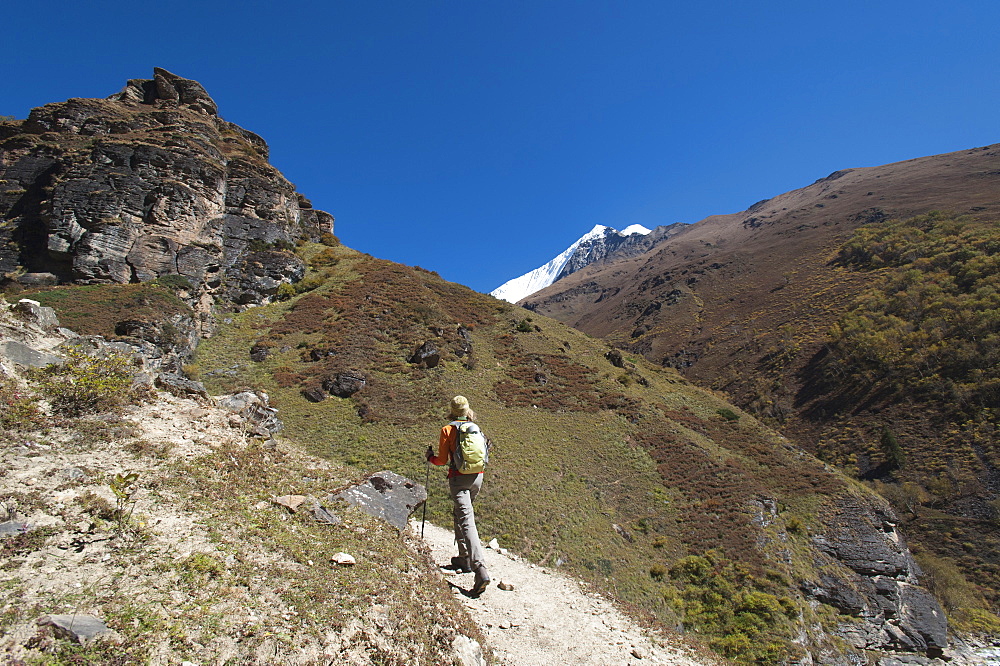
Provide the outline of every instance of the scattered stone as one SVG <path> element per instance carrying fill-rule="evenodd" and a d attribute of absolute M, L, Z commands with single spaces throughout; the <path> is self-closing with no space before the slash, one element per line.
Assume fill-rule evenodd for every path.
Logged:
<path fill-rule="evenodd" d="M 366 386 L 366 379 L 361 373 L 339 373 L 335 377 L 324 380 L 321 387 L 335 397 L 348 398 Z"/>
<path fill-rule="evenodd" d="M 408 360 L 411 364 L 419 365 L 423 365 L 428 368 L 434 368 L 440 363 L 440 351 L 433 342 L 427 341 L 422 344 L 411 356 Z"/>
<path fill-rule="evenodd" d="M 205 399 L 209 398 L 207 390 L 202 382 L 192 381 L 173 373 L 161 373 L 155 377 L 155 385 L 160 388 L 178 397 L 187 397 L 196 396 Z"/>
<path fill-rule="evenodd" d="M 637 659 L 645 659 L 648 657 L 648 653 L 645 648 L 637 646 L 632 648 L 631 655 Z"/>
<path fill-rule="evenodd" d="M 269 355 L 270 349 L 267 345 L 258 343 L 252 346 L 249 352 L 251 360 L 255 362 L 261 362 L 267 359 Z"/>
<path fill-rule="evenodd" d="M 246 422 L 253 424 L 255 432 L 260 432 L 262 437 L 279 432 L 283 428 L 283 424 L 277 417 L 277 409 L 270 407 L 268 395 L 262 391 L 245 391 L 240 393 L 219 397 L 216 402 L 220 407 L 236 413 L 229 423 L 234 427 L 241 427 Z"/>
<path fill-rule="evenodd" d="M 507 591 L 514 591 L 515 589 L 514 584 L 508 582 L 501 579 L 497 586 L 500 590 Z"/>
<path fill-rule="evenodd" d="M 451 645 L 456 659 L 461 666 L 485 666 L 485 661 L 481 645 L 476 641 L 459 633 L 453 640 Z"/>
<path fill-rule="evenodd" d="M 487 547 L 494 550 L 498 550 L 500 546 L 497 538 L 492 538 L 487 545 Z"/>
<path fill-rule="evenodd" d="M 316 520 L 323 523 L 334 525 L 340 524 L 342 521 L 340 517 L 329 511 L 324 507 L 318 503 L 313 509 L 313 514 Z"/>
<path fill-rule="evenodd" d="M 86 479 L 87 475 L 80 468 L 76 467 L 70 467 L 62 470 L 62 474 L 71 480 L 78 481 Z"/>
<path fill-rule="evenodd" d="M 51 626 L 55 635 L 61 638 L 75 641 L 82 644 L 98 636 L 115 633 L 103 621 L 93 615 L 49 615 L 41 618 L 36 622 L 41 626 Z"/>
<path fill-rule="evenodd" d="M 620 368 L 624 368 L 625 363 L 622 354 L 620 350 L 616 349 L 611 349 L 605 354 L 605 358 L 615 367 Z"/>
<path fill-rule="evenodd" d="M 285 496 L 276 497 L 272 500 L 274 503 L 287 508 L 293 513 L 307 500 L 307 497 L 302 495 L 283 495 Z"/>
<path fill-rule="evenodd" d="M 406 528 L 409 517 L 417 507 L 427 499 L 426 489 L 421 485 L 390 471 L 382 471 L 329 497 L 324 501 L 331 502 L 339 500 L 347 503 L 370 515 L 380 518 L 401 530 Z"/>
<path fill-rule="evenodd" d="M 331 561 L 339 566 L 352 566 L 356 564 L 356 561 L 354 557 L 346 553 L 342 552 L 339 552 L 332 556 Z"/>
<path fill-rule="evenodd" d="M 311 402 L 318 403 L 326 399 L 326 394 L 320 387 L 313 388 L 302 390 L 302 395 Z"/>
<path fill-rule="evenodd" d="M 0 536 L 3 536 L 19 534 L 29 531 L 30 527 L 28 523 L 10 520 L 0 523 Z"/>
<path fill-rule="evenodd" d="M 612 524 L 612 527 L 616 533 L 629 543 L 633 543 L 634 539 L 626 529 L 621 526 L 617 524 Z"/>

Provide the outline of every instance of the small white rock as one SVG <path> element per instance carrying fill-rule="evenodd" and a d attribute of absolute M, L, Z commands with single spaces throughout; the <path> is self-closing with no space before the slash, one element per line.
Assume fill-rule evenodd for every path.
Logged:
<path fill-rule="evenodd" d="M 498 550 L 500 548 L 499 543 L 497 538 L 494 538 L 489 542 L 487 547 L 494 550 Z"/>
<path fill-rule="evenodd" d="M 340 566 L 352 566 L 356 564 L 356 561 L 354 557 L 346 553 L 342 552 L 338 552 L 330 559 L 335 563 Z"/>

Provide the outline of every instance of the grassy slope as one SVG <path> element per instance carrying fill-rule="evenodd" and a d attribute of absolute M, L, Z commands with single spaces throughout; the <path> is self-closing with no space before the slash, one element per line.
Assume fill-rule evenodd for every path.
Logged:
<path fill-rule="evenodd" d="M 609 346 L 551 320 L 536 316 L 516 307 L 441 280 L 438 276 L 338 248 L 338 262 L 326 270 L 326 285 L 294 299 L 237 314 L 197 351 L 196 370 L 214 393 L 255 386 L 268 391 L 286 425 L 286 435 L 317 454 L 352 465 L 361 473 L 387 468 L 423 481 L 423 450 L 435 441 L 449 396 L 466 394 L 497 447 L 478 509 L 482 533 L 538 562 L 561 563 L 615 595 L 674 625 L 678 619 L 673 586 L 662 573 L 684 556 L 714 550 L 746 568 L 748 584 L 778 596 L 797 597 L 796 582 L 809 576 L 812 567 L 806 526 L 816 523 L 820 499 L 859 491 L 786 445 L 780 437 L 710 393 L 686 384 L 677 374 L 632 358 L 620 369 L 604 358 Z M 307 402 L 300 391 L 319 385 L 323 378 L 347 370 L 364 374 L 369 384 L 352 398 Z M 428 516 L 443 525 L 449 522 L 443 474 L 435 470 Z M 753 501 L 762 498 L 776 498 L 781 516 L 766 529 L 753 528 Z M 423 369 L 406 360 L 425 340 L 434 340 L 443 351 L 440 366 Z M 461 355 L 460 325 L 472 329 L 473 354 Z M 255 344 L 267 345 L 272 353 L 261 363 L 250 361 L 248 351 Z M 311 350 L 334 352 L 317 361 L 309 360 Z M 815 615 L 802 603 L 806 622 Z M 777 627 L 788 639 L 792 629 Z"/>
<path fill-rule="evenodd" d="M 435 566 L 411 538 L 378 520 L 346 507 L 331 506 L 344 520 L 336 527 L 316 522 L 308 510 L 292 514 L 272 502 L 273 497 L 295 492 L 320 498 L 344 486 L 354 470 L 305 454 L 293 445 L 270 446 L 251 436 L 223 410 L 165 395 L 114 395 L 139 404 L 118 404 L 110 411 L 78 417 L 40 411 L 38 401 L 48 395 L 44 383 L 6 370 L 0 385 L 0 448 L 8 464 L 0 486 L 3 515 L 12 510 L 36 528 L 0 541 L 0 651 L 17 664 L 114 664 L 199 662 L 316 664 L 334 659 L 355 662 L 448 664 L 457 632 L 484 642 L 483 636 L 443 585 L 427 585 L 427 579 L 439 579 Z M 96 613 L 121 639 L 77 644 L 53 639 L 51 631 L 35 623 L 42 614 Z M 89 383 L 108 372 L 128 385 L 134 367 L 107 361 L 73 377 Z M 116 514 L 115 475 L 139 474 Z M 331 566 L 330 557 L 340 550 L 357 557 L 356 567 Z M 17 329 L 4 320 L 5 330 Z"/>

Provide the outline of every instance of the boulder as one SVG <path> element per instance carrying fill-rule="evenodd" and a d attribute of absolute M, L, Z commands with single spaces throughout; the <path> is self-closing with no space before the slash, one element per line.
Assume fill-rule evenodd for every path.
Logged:
<path fill-rule="evenodd" d="M 196 396 L 205 399 L 209 398 L 207 391 L 203 383 L 195 381 L 189 380 L 179 375 L 171 373 L 161 373 L 155 377 L 155 386 L 179 397 L 187 397 Z"/>
<path fill-rule="evenodd" d="M 366 380 L 364 376 L 359 373 L 339 373 L 335 376 L 324 380 L 322 384 L 322 388 L 329 393 L 334 396 L 342 398 L 348 398 L 362 389 L 366 384 Z"/>
<path fill-rule="evenodd" d="M 240 393 L 221 396 L 216 400 L 216 404 L 222 408 L 234 413 L 245 423 L 251 424 L 255 433 L 261 436 L 267 436 L 278 432 L 283 429 L 283 424 L 277 416 L 278 410 L 269 406 L 269 397 L 264 391 L 246 391 Z"/>
<path fill-rule="evenodd" d="M 165 342 L 162 329 L 158 323 L 139 320 L 124 320 L 115 323 L 115 334 L 121 336 L 134 337 L 151 343 L 155 345 L 161 345 Z"/>
<path fill-rule="evenodd" d="M 51 626 L 56 636 L 82 644 L 101 635 L 113 635 L 114 633 L 104 622 L 95 616 L 81 614 L 79 615 L 48 615 L 38 619 L 37 624 L 41 626 Z"/>
<path fill-rule="evenodd" d="M 266 360 L 271 349 L 266 345 L 259 343 L 254 345 L 250 349 L 249 354 L 252 361 L 259 362 Z"/>
<path fill-rule="evenodd" d="M 12 520 L 8 520 L 0 523 L 0 536 L 5 536 L 21 534 L 30 530 L 31 528 L 30 524 L 23 522 Z"/>
<path fill-rule="evenodd" d="M 469 329 L 464 326 L 459 326 L 457 330 L 459 337 L 459 343 L 455 353 L 457 357 L 462 358 L 462 357 L 473 354 L 473 348 L 471 332 Z"/>
<path fill-rule="evenodd" d="M 421 485 L 390 471 L 381 471 L 327 498 L 328 501 L 341 501 L 355 507 L 368 514 L 382 519 L 400 530 L 405 529 L 410 516 L 427 498 L 426 489 Z"/>
<path fill-rule="evenodd" d="M 865 622 L 845 622 L 837 631 L 858 649 L 889 650 L 924 653 L 929 657 L 939 656 L 947 646 L 947 623 L 941 606 L 928 591 L 918 585 L 918 571 L 902 536 L 896 529 L 897 518 L 887 504 L 875 501 L 866 502 L 858 498 L 841 498 L 823 517 L 825 529 L 816 533 L 812 539 L 821 557 L 828 556 L 828 561 L 819 563 L 824 571 L 818 583 L 804 583 L 801 587 L 809 597 L 830 605 L 847 614 L 864 618 Z"/>
<path fill-rule="evenodd" d="M 942 609 L 934 597 L 926 590 L 921 587 L 905 583 L 899 583 L 899 603 L 901 626 L 909 638 L 914 651 L 926 652 L 930 657 L 939 657 L 948 646 L 947 619 Z"/>
<path fill-rule="evenodd" d="M 451 645 L 455 661 L 462 666 L 485 666 L 486 662 L 481 645 L 473 639 L 461 634 L 457 634 L 452 641 Z"/>
<path fill-rule="evenodd" d="M 308 401 L 316 403 L 322 402 L 326 399 L 327 395 L 322 389 L 318 387 L 303 389 L 302 394 Z"/>
<path fill-rule="evenodd" d="M 13 311 L 25 321 L 36 326 L 44 331 L 49 332 L 55 331 L 60 327 L 60 323 L 53 308 L 42 306 L 39 302 L 25 298 L 18 301 L 13 307 Z"/>
<path fill-rule="evenodd" d="M 51 364 L 61 364 L 65 360 L 60 357 L 44 351 L 36 350 L 20 342 L 12 340 L 0 341 L 0 356 L 8 359 L 14 363 L 22 366 L 36 368 L 43 368 Z"/>
<path fill-rule="evenodd" d="M 416 365 L 422 365 L 428 368 L 434 368 L 440 363 L 440 351 L 433 342 L 427 341 L 417 348 L 407 361 Z"/>
<path fill-rule="evenodd" d="M 59 281 L 58 276 L 52 273 L 44 272 L 38 272 L 36 273 L 24 273 L 17 278 L 17 282 L 26 286 L 53 286 L 58 285 Z"/>
<path fill-rule="evenodd" d="M 829 530 L 813 537 L 813 543 L 822 551 L 831 555 L 857 573 L 870 576 L 883 575 L 895 577 L 909 573 L 911 562 L 908 550 L 895 528 L 897 520 L 889 507 L 876 507 L 846 502 L 841 504 L 836 515 L 826 521 Z"/>
<path fill-rule="evenodd" d="M 620 350 L 616 349 L 611 349 L 605 354 L 605 358 L 615 367 L 620 368 L 624 368 L 625 364 L 623 356 Z"/>

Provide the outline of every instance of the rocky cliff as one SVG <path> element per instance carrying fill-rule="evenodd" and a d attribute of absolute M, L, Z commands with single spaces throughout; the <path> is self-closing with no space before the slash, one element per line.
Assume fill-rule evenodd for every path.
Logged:
<path fill-rule="evenodd" d="M 239 305 L 268 301 L 282 282 L 298 282 L 304 274 L 303 262 L 288 251 L 298 239 L 315 239 L 333 230 L 333 216 L 314 208 L 268 161 L 268 146 L 262 138 L 218 117 L 216 104 L 200 84 L 155 67 L 153 79 L 129 80 L 123 90 L 105 99 L 74 99 L 33 109 L 27 120 L 0 123 L 0 272 L 26 284 L 142 282 L 173 273 L 188 279 L 197 295 L 212 294 Z"/>

